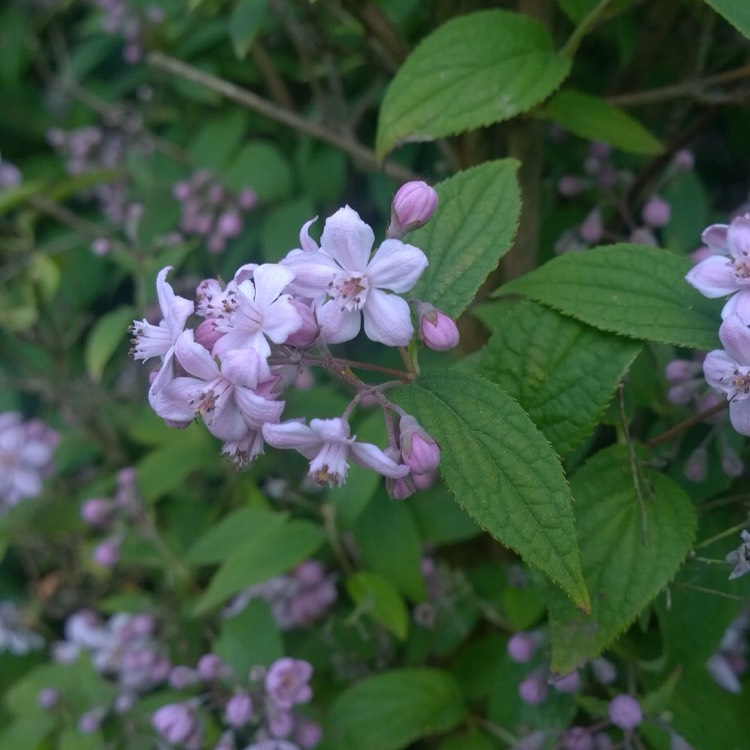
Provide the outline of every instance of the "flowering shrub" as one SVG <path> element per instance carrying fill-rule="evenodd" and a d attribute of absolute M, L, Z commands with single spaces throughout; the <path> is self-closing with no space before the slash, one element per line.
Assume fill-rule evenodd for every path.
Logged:
<path fill-rule="evenodd" d="M 0 8 L 0 552 L 0 749 L 308 750 L 559 750 L 734 749 L 747 745 L 750 528 L 746 504 L 750 395 L 750 223 L 746 124 L 748 22 L 744 2 L 564 0 L 509 10 L 469 4 L 192 0 L 33 0 Z"/>

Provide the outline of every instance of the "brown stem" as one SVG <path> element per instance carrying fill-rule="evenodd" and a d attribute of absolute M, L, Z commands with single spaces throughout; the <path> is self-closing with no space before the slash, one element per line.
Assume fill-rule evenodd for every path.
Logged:
<path fill-rule="evenodd" d="M 254 62 L 263 76 L 269 91 L 273 99 L 282 107 L 288 110 L 292 110 L 295 108 L 294 101 L 288 88 L 277 70 L 273 60 L 260 40 L 256 40 L 251 47 L 250 52 Z"/>
<path fill-rule="evenodd" d="M 728 408 L 729 401 L 726 401 L 692 415 L 676 425 L 657 436 L 645 442 L 644 447 L 650 448 L 661 443 L 669 441 L 687 429 L 696 424 L 704 421 Z"/>
<path fill-rule="evenodd" d="M 412 373 L 406 372 L 387 367 L 359 361 L 346 359 L 334 358 L 330 360 L 326 358 L 308 356 L 304 356 L 302 360 L 303 364 L 314 366 L 330 367 L 332 363 L 337 372 L 347 368 L 362 369 L 396 377 L 403 382 L 411 382 L 416 376 Z"/>
<path fill-rule="evenodd" d="M 379 163 L 374 151 L 352 139 L 337 133 L 329 127 L 309 122 L 297 114 L 258 96 L 252 92 L 159 52 L 152 52 L 148 58 L 149 65 L 203 86 L 269 118 L 282 123 L 296 130 L 333 145 L 348 154 L 365 168 L 372 171 L 381 171 L 396 180 L 408 181 L 416 178 L 415 172 L 399 164 L 391 161 Z"/>

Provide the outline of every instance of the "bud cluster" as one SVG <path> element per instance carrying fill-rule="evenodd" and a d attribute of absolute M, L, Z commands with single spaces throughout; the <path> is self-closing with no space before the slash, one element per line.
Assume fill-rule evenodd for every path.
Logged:
<path fill-rule="evenodd" d="M 328 346 L 353 340 L 363 328 L 368 339 L 391 347 L 406 347 L 416 335 L 409 304 L 400 295 L 411 290 L 429 263 L 421 249 L 389 238 L 373 253 L 374 233 L 348 205 L 326 220 L 319 246 L 309 235 L 310 221 L 302 228 L 299 245 L 276 264 L 247 264 L 240 267 L 228 284 L 212 278 L 200 282 L 194 302 L 176 295 L 166 279 L 170 266 L 158 273 L 157 290 L 163 320 L 155 325 L 145 320 L 133 322 L 133 357 L 145 361 L 158 356 L 161 365 L 150 381 L 149 402 L 170 427 L 184 427 L 199 417 L 211 433 L 224 442 L 222 452 L 240 466 L 255 458 L 267 443 L 279 449 L 295 449 L 310 461 L 309 476 L 320 485 L 338 486 L 345 481 L 350 461 L 375 470 L 390 480 L 389 489 L 399 500 L 431 482 L 441 456 L 436 442 L 413 420 L 383 394 L 395 382 L 368 386 L 351 371 L 358 366 L 409 381 L 414 375 L 374 365 L 335 359 Z M 281 422 L 284 390 L 293 387 L 305 367 L 327 368 L 357 392 L 341 417 L 311 419 L 309 425 L 297 420 Z M 357 441 L 349 426 L 349 415 L 362 399 L 383 407 L 390 444 L 384 449 Z M 440 348 L 457 341 L 457 335 L 445 335 L 446 320 L 440 321 Z M 192 314 L 203 319 L 192 329 L 187 323 Z M 440 314 L 432 308 L 419 317 Z"/>
<path fill-rule="evenodd" d="M 243 228 L 243 213 L 252 210 L 258 203 L 257 193 L 249 188 L 245 188 L 235 195 L 225 187 L 207 170 L 198 170 L 189 179 L 175 183 L 172 190 L 173 196 L 181 203 L 181 213 L 180 230 L 186 235 L 191 235 L 205 238 L 207 249 L 215 254 L 224 250 L 228 240 L 239 236 Z"/>
<path fill-rule="evenodd" d="M 139 12 L 141 5 L 135 5 L 124 0 L 93 0 L 94 5 L 101 9 L 104 14 L 102 26 L 106 33 L 121 35 L 124 43 L 122 55 L 125 62 L 131 64 L 139 62 L 143 57 L 143 39 L 147 25 L 159 25 L 164 19 L 164 11 L 157 5 L 148 5 Z"/>
<path fill-rule="evenodd" d="M 25 421 L 19 412 L 5 412 L 0 414 L 0 517 L 12 506 L 24 500 L 39 496 L 42 492 L 43 480 L 51 471 L 54 451 L 59 441 L 59 434 L 37 419 Z"/>

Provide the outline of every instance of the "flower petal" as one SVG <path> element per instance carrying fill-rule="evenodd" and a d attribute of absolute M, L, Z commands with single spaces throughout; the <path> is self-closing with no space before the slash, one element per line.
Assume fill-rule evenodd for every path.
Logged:
<path fill-rule="evenodd" d="M 719 337 L 728 355 L 733 358 L 738 362 L 746 366 L 750 365 L 750 328 L 744 324 L 739 315 L 733 314 L 723 321 L 719 329 Z"/>
<path fill-rule="evenodd" d="M 401 293 L 409 291 L 416 283 L 429 263 L 427 257 L 419 248 L 403 243 L 398 240 L 385 240 L 374 255 L 367 267 L 367 275 L 373 287 L 384 288 L 394 292 Z"/>
<path fill-rule="evenodd" d="M 326 343 L 331 344 L 346 342 L 356 337 L 361 327 L 362 313 L 357 310 L 350 311 L 341 309 L 339 303 L 334 300 L 330 300 L 317 309 L 316 314 L 322 337 Z M 369 290 L 371 294 L 377 290 Z"/>
<path fill-rule="evenodd" d="M 396 479 L 404 477 L 411 472 L 406 465 L 402 465 L 397 464 L 385 455 L 385 453 L 373 444 L 356 442 L 350 446 L 350 454 L 353 461 L 361 466 L 373 469 L 380 474 L 389 478 Z"/>
<path fill-rule="evenodd" d="M 703 363 L 704 375 L 709 385 L 714 389 L 724 394 L 729 398 L 733 397 L 736 392 L 736 388 L 733 384 L 733 375 L 737 367 L 738 363 L 723 350 L 715 350 L 708 353 Z"/>
<path fill-rule="evenodd" d="M 292 420 L 281 424 L 264 424 L 262 429 L 264 440 L 274 447 L 282 449 L 296 449 L 308 458 L 312 458 L 318 451 L 322 444 L 321 438 L 308 426 L 301 421 Z"/>
<path fill-rule="evenodd" d="M 340 264 L 345 269 L 349 271 L 364 271 L 374 242 L 374 234 L 372 229 L 359 217 L 358 213 L 346 205 L 326 220 L 324 229 L 321 238 L 321 249 Z"/>
<path fill-rule="evenodd" d="M 693 286 L 703 295 L 710 298 L 722 297 L 737 291 L 738 286 L 731 262 L 725 255 L 712 255 L 695 265 L 688 273 L 685 278 L 687 282 Z"/>
<path fill-rule="evenodd" d="M 194 332 L 189 328 L 180 336 L 175 345 L 175 354 L 179 362 L 188 373 L 202 380 L 209 381 L 216 379 L 219 375 L 219 368 L 212 356 L 203 346 L 194 341 Z"/>
<path fill-rule="evenodd" d="M 310 298 L 318 298 L 325 294 L 335 275 L 341 271 L 339 265 L 327 255 L 321 252 L 300 252 L 290 254 L 282 261 L 282 265 L 287 266 L 294 272 L 295 278 L 289 285 L 289 290 L 298 295 Z"/>
<path fill-rule="evenodd" d="M 729 406 L 730 420 L 732 425 L 737 432 L 746 436 L 750 436 L 750 399 L 746 399 L 739 401 L 732 401 Z"/>
<path fill-rule="evenodd" d="M 253 279 L 255 286 L 255 302 L 262 308 L 267 308 L 281 295 L 284 289 L 294 279 L 295 273 L 290 267 L 277 264 L 263 264 L 255 269 Z"/>
<path fill-rule="evenodd" d="M 414 333 L 409 307 L 405 300 L 394 294 L 388 294 L 377 289 L 370 289 L 363 309 L 365 334 L 372 340 L 391 346 L 407 346 Z"/>
<path fill-rule="evenodd" d="M 750 219 L 741 216 L 732 220 L 727 230 L 726 237 L 727 247 L 736 260 L 747 263 L 750 259 Z"/>
<path fill-rule="evenodd" d="M 702 242 L 709 246 L 710 249 L 717 252 L 728 254 L 727 235 L 728 225 L 724 224 L 715 224 L 709 226 L 703 231 L 701 236 Z"/>
<path fill-rule="evenodd" d="M 188 317 L 195 311 L 193 302 L 175 294 L 170 284 L 165 279 L 172 266 L 167 266 L 160 271 L 156 279 L 157 296 L 162 314 L 174 342 L 184 328 Z"/>

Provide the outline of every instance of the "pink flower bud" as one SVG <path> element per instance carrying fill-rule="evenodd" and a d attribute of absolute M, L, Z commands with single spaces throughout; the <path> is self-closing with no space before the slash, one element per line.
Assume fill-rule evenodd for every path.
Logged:
<path fill-rule="evenodd" d="M 169 683 L 174 689 L 181 690 L 194 684 L 199 680 L 199 676 L 196 671 L 184 666 L 179 666 L 172 668 L 169 674 Z"/>
<path fill-rule="evenodd" d="M 406 233 L 426 224 L 434 214 L 438 201 L 437 192 L 423 181 L 413 181 L 405 184 L 398 190 L 393 199 L 391 210 L 391 218 L 387 233 L 388 238 L 399 239 Z"/>
<path fill-rule="evenodd" d="M 413 483 L 416 490 L 420 491 L 428 489 L 434 484 L 437 478 L 437 470 L 423 474 L 414 474 L 410 475 Z"/>
<path fill-rule="evenodd" d="M 542 671 L 535 671 L 519 684 L 518 692 L 522 700 L 526 703 L 532 705 L 540 705 L 546 701 L 548 693 L 548 687 L 545 676 Z"/>
<path fill-rule="evenodd" d="M 582 178 L 571 175 L 564 175 L 558 182 L 557 188 L 560 195 L 567 197 L 572 197 L 578 195 L 586 188 L 587 182 Z"/>
<path fill-rule="evenodd" d="M 421 340 L 428 348 L 438 351 L 445 351 L 453 348 L 459 343 L 459 332 L 454 320 L 444 313 L 428 303 L 418 302 L 416 306 L 416 311 L 419 318 L 419 336 Z"/>
<path fill-rule="evenodd" d="M 591 243 L 596 243 L 603 237 L 604 229 L 601 212 L 598 208 L 593 210 L 588 214 L 579 228 L 579 234 L 584 241 Z"/>
<path fill-rule="evenodd" d="M 105 526 L 111 520 L 114 510 L 114 505 L 110 500 L 98 498 L 92 498 L 85 501 L 81 507 L 81 517 L 86 524 L 97 527 Z"/>
<path fill-rule="evenodd" d="M 97 237 L 91 244 L 91 252 L 98 257 L 102 257 L 108 254 L 111 249 L 111 243 L 106 237 Z"/>
<path fill-rule="evenodd" d="M 115 566 L 119 560 L 120 556 L 120 543 L 117 538 L 113 537 L 102 542 L 96 546 L 92 554 L 93 560 L 99 565 L 106 568 L 111 568 Z"/>
<path fill-rule="evenodd" d="M 705 447 L 701 446 L 692 452 L 687 461 L 684 468 L 684 474 L 687 479 L 694 482 L 701 482 L 705 480 L 707 473 L 708 454 Z"/>
<path fill-rule="evenodd" d="M 581 683 L 580 675 L 577 671 L 573 671 L 559 678 L 553 682 L 553 686 L 560 692 L 567 693 L 575 693 L 580 689 Z"/>
<path fill-rule="evenodd" d="M 248 188 L 241 190 L 237 197 L 237 202 L 240 208 L 244 210 L 250 210 L 256 206 L 258 202 L 258 197 L 256 192 L 251 189 Z"/>
<path fill-rule="evenodd" d="M 316 341 L 320 334 L 320 329 L 314 314 L 310 306 L 297 299 L 292 298 L 291 303 L 302 319 L 302 324 L 299 329 L 289 336 L 284 344 L 302 349 L 309 347 Z"/>
<path fill-rule="evenodd" d="M 59 691 L 57 689 L 50 687 L 45 687 L 37 694 L 37 704 L 41 707 L 48 710 L 54 708 L 59 703 L 60 697 Z"/>
<path fill-rule="evenodd" d="M 610 719 L 615 726 L 625 730 L 630 730 L 634 729 L 640 725 L 643 719 L 643 715 L 642 710 L 637 700 L 631 696 L 625 694 L 621 694 L 612 699 L 609 705 L 608 713 Z"/>
<path fill-rule="evenodd" d="M 401 453 L 403 461 L 414 474 L 427 474 L 437 469 L 440 461 L 440 449 L 436 442 L 419 424 L 415 418 L 408 415 L 401 416 L 399 424 Z"/>
<path fill-rule="evenodd" d="M 674 155 L 672 162 L 672 167 L 675 173 L 681 173 L 689 171 L 693 169 L 695 162 L 694 154 L 688 149 L 679 149 Z"/>
<path fill-rule="evenodd" d="M 189 705 L 182 703 L 178 704 L 168 704 L 160 708 L 153 714 L 151 723 L 161 736 L 169 742 L 176 744 L 184 743 L 195 733 L 198 727 L 198 720 Z"/>
<path fill-rule="evenodd" d="M 229 238 L 238 236 L 242 230 L 242 220 L 239 214 L 236 210 L 227 210 L 220 215 L 217 221 L 216 230 L 219 234 Z"/>
<path fill-rule="evenodd" d="M 671 215 L 671 207 L 669 203 L 658 195 L 654 195 L 647 201 L 642 210 L 642 219 L 648 226 L 656 228 L 664 226 L 669 223 Z"/>
<path fill-rule="evenodd" d="M 702 365 L 695 360 L 675 359 L 667 363 L 665 370 L 665 377 L 672 383 L 683 383 L 697 377 L 702 371 Z"/>
<path fill-rule="evenodd" d="M 298 721 L 294 731 L 294 740 L 299 747 L 303 750 L 308 750 L 314 747 L 320 743 L 322 736 L 322 732 L 321 728 L 317 723 L 305 718 L 300 718 Z"/>
<path fill-rule="evenodd" d="M 296 566 L 293 572 L 293 576 L 299 581 L 309 586 L 318 584 L 324 580 L 325 576 L 325 569 L 323 565 L 319 560 L 314 559 L 310 559 Z"/>
<path fill-rule="evenodd" d="M 591 662 L 591 668 L 594 678 L 600 683 L 604 685 L 608 685 L 615 681 L 617 674 L 616 668 L 613 663 L 603 657 L 599 657 Z"/>
<path fill-rule="evenodd" d="M 200 659 L 197 665 L 197 670 L 201 678 L 205 681 L 213 681 L 225 674 L 227 670 L 226 666 L 219 656 L 212 654 L 205 654 Z"/>
<path fill-rule="evenodd" d="M 253 711 L 253 706 L 251 698 L 247 693 L 237 693 L 228 700 L 225 709 L 225 718 L 228 724 L 233 727 L 241 727 L 245 725 L 250 721 Z"/>
<path fill-rule="evenodd" d="M 211 352 L 216 341 L 225 334 L 217 329 L 215 320 L 211 318 L 206 318 L 197 326 L 194 332 L 194 340 L 202 346 L 208 351 Z"/>
<path fill-rule="evenodd" d="M 531 660 L 536 649 L 539 644 L 539 640 L 531 633 L 520 632 L 512 635 L 507 644 L 507 652 L 513 662 L 520 663 L 525 663 Z"/>

